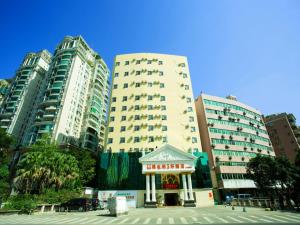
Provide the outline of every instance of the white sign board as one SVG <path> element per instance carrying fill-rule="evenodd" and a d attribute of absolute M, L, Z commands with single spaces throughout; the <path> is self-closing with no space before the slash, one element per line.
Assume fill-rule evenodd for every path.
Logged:
<path fill-rule="evenodd" d="M 137 191 L 129 190 L 121 190 L 119 191 L 114 190 L 110 191 L 99 191 L 98 194 L 98 199 L 101 201 L 108 201 L 106 200 L 110 197 L 114 197 L 121 196 L 126 197 L 127 202 L 127 206 L 130 208 L 136 208 L 137 202 Z"/>

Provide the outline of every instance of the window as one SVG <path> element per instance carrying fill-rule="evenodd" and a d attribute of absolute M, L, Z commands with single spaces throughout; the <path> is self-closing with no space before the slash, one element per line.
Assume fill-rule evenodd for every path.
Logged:
<path fill-rule="evenodd" d="M 189 97 L 185 98 L 187 99 L 187 103 L 190 103 L 191 102 L 191 98 Z"/>
<path fill-rule="evenodd" d="M 152 87 L 152 83 L 150 82 L 148 82 L 148 87 Z"/>
<path fill-rule="evenodd" d="M 115 63 L 117 67 L 118 66 L 120 65 L 120 62 L 117 62 Z"/>
<path fill-rule="evenodd" d="M 129 61 L 125 61 L 125 65 L 129 65 Z"/>
<path fill-rule="evenodd" d="M 187 74 L 185 73 L 183 73 L 183 78 L 187 78 Z"/>
<path fill-rule="evenodd" d="M 123 96 L 123 101 L 127 101 L 127 96 Z"/>
<path fill-rule="evenodd" d="M 139 110 L 140 108 L 140 106 L 139 105 L 135 105 L 134 108 L 135 110 Z"/>
<path fill-rule="evenodd" d="M 160 99 L 160 101 L 165 101 L 166 100 L 165 96 L 161 96 Z"/>
<path fill-rule="evenodd" d="M 114 84 L 113 87 L 113 89 L 117 89 L 118 85 L 116 84 Z"/>
<path fill-rule="evenodd" d="M 135 95 L 135 100 L 140 100 L 140 96 L 138 94 L 136 97 Z"/>
<path fill-rule="evenodd" d="M 111 107 L 111 112 L 115 112 L 116 108 L 117 107 Z"/>
<path fill-rule="evenodd" d="M 165 105 L 161 105 L 161 110 L 164 110 L 162 111 L 166 110 L 166 106 Z"/>
<path fill-rule="evenodd" d="M 153 136 L 149 136 L 149 142 L 154 142 L 154 137 Z"/>
<path fill-rule="evenodd" d="M 136 83 L 135 86 L 136 87 L 140 87 L 140 83 Z"/>
<path fill-rule="evenodd" d="M 110 121 L 115 121 L 115 117 L 111 116 L 110 119 Z"/>
<path fill-rule="evenodd" d="M 152 71 L 148 71 L 147 73 L 148 75 L 152 75 Z"/>
<path fill-rule="evenodd" d="M 167 131 L 167 126 L 162 126 L 162 131 Z"/>
<path fill-rule="evenodd" d="M 191 132 L 195 132 L 196 130 L 194 126 L 191 127 Z"/>
<path fill-rule="evenodd" d="M 112 100 L 112 102 L 116 102 L 116 97 L 113 97 Z"/>
<path fill-rule="evenodd" d="M 125 137 L 121 137 L 120 139 L 120 143 L 125 143 Z"/>
<path fill-rule="evenodd" d="M 142 73 L 140 71 L 136 71 L 136 75 L 140 75 Z"/>
<path fill-rule="evenodd" d="M 154 126 L 153 125 L 149 125 L 148 127 L 148 131 L 153 131 L 154 130 Z"/>
<path fill-rule="evenodd" d="M 140 130 L 140 126 L 136 125 L 134 127 L 134 131 L 139 131 Z"/>
<path fill-rule="evenodd" d="M 125 126 L 121 126 L 120 131 L 122 132 L 126 131 L 126 127 Z"/>
<path fill-rule="evenodd" d="M 160 71 L 159 74 L 159 76 L 163 76 L 164 75 L 163 71 Z"/>
<path fill-rule="evenodd" d="M 162 120 L 167 120 L 167 116 L 166 115 L 162 115 L 161 119 L 162 117 Z"/>
<path fill-rule="evenodd" d="M 153 61 L 149 60 L 148 59 L 147 64 L 151 64 L 152 62 Z"/>
<path fill-rule="evenodd" d="M 123 86 L 123 88 L 128 88 L 128 83 L 124 83 Z"/>
<path fill-rule="evenodd" d="M 113 77 L 118 77 L 119 75 L 119 73 L 115 73 L 115 76 Z"/>
<path fill-rule="evenodd" d="M 109 132 L 113 132 L 114 131 L 114 127 L 109 127 L 108 130 Z"/>
<path fill-rule="evenodd" d="M 161 61 L 159 61 L 158 64 L 161 65 L 164 63 Z"/>
<path fill-rule="evenodd" d="M 192 108 L 193 107 L 188 107 L 188 110 L 186 111 L 191 112 L 193 111 Z"/>
<path fill-rule="evenodd" d="M 140 64 L 141 61 L 140 60 L 136 60 L 136 64 Z"/>
<path fill-rule="evenodd" d="M 140 137 L 134 137 L 134 143 L 140 142 Z"/>
<path fill-rule="evenodd" d="M 185 85 L 185 90 L 189 90 L 189 86 L 187 85 Z"/>
<path fill-rule="evenodd" d="M 167 137 L 163 137 L 163 143 L 167 143 Z"/>
<path fill-rule="evenodd" d="M 197 143 L 197 138 L 196 137 L 192 137 L 192 143 Z"/>
<path fill-rule="evenodd" d="M 126 111 L 127 110 L 127 106 L 122 106 L 122 111 Z"/>
<path fill-rule="evenodd" d="M 126 116 L 122 116 L 121 119 L 121 121 L 126 121 Z"/>
<path fill-rule="evenodd" d="M 153 110 L 153 106 L 152 105 L 148 105 L 148 110 Z"/>
<path fill-rule="evenodd" d="M 140 120 L 140 115 L 135 115 L 134 118 L 136 120 Z"/>
<path fill-rule="evenodd" d="M 154 116 L 153 118 L 153 115 L 148 115 L 148 120 L 153 120 Z"/>
<path fill-rule="evenodd" d="M 149 100 L 153 100 L 153 96 L 150 96 L 149 94 L 148 99 Z"/>
<path fill-rule="evenodd" d="M 125 72 L 124 75 L 124 76 L 128 76 L 129 74 L 129 72 Z"/>
<path fill-rule="evenodd" d="M 193 122 L 194 121 L 194 117 L 190 116 L 189 118 L 189 122 Z"/>
<path fill-rule="evenodd" d="M 113 139 L 112 138 L 108 138 L 108 144 L 109 144 L 113 143 Z"/>
<path fill-rule="evenodd" d="M 164 88 L 164 86 L 165 88 L 164 83 L 160 83 L 160 88 Z"/>

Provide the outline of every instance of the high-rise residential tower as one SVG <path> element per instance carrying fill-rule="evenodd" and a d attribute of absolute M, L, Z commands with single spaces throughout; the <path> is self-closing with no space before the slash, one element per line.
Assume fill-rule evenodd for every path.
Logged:
<path fill-rule="evenodd" d="M 286 157 L 293 163 L 294 163 L 297 155 L 300 150 L 300 127 L 297 127 L 296 123 L 296 119 L 293 114 L 282 113 L 278 114 L 275 114 L 267 116 L 264 118 L 269 135 L 275 152 L 276 156 L 281 156 Z"/>
<path fill-rule="evenodd" d="M 246 174 L 246 165 L 248 161 L 259 153 L 268 156 L 275 156 L 262 116 L 259 111 L 240 102 L 233 96 L 229 96 L 224 98 L 201 94 L 195 102 L 203 150 L 208 153 L 210 163 L 213 186 L 216 192 L 215 197 L 225 199 L 225 195 L 232 195 L 238 193 L 251 193 L 256 186 L 252 180 L 247 179 Z"/>
<path fill-rule="evenodd" d="M 109 120 L 109 124 L 107 132 L 107 137 L 106 150 L 112 150 L 113 152 L 126 151 L 142 151 L 149 152 L 158 148 L 167 143 L 180 149 L 187 152 L 202 151 L 197 123 L 195 108 L 193 101 L 192 89 L 187 59 L 188 58 L 181 56 L 145 53 L 139 53 L 135 54 L 126 54 L 116 56 L 115 60 L 113 76 Z"/>
<path fill-rule="evenodd" d="M 16 138 L 17 144 L 20 144 L 25 130 L 28 125 L 28 119 L 32 112 L 32 107 L 37 99 L 38 93 L 40 92 L 41 86 L 48 70 L 51 59 L 51 54 L 46 50 L 36 53 L 30 53 L 26 55 L 21 65 L 18 70 L 5 99 L 1 108 L 0 117 L 0 126 L 5 129 L 8 133 L 12 135 Z"/>
<path fill-rule="evenodd" d="M 67 36 L 56 48 L 47 77 L 47 84 L 41 97 L 41 101 L 36 110 L 33 124 L 28 130 L 28 134 L 24 140 L 24 144 L 32 144 L 44 134 L 48 134 L 59 144 L 69 144 L 97 151 L 98 147 L 103 148 L 106 118 L 109 90 L 109 70 L 101 57 L 96 52 L 91 49 L 82 37 L 75 37 Z"/>
<path fill-rule="evenodd" d="M 1 106 L 4 101 L 5 96 L 7 95 L 9 90 L 10 84 L 10 82 L 9 81 L 4 79 L 0 79 L 0 108 Z"/>

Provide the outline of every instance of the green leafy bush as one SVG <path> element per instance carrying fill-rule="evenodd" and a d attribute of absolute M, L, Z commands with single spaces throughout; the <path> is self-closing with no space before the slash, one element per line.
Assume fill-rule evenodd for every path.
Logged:
<path fill-rule="evenodd" d="M 9 197 L 6 206 L 5 204 L 5 209 L 18 210 L 20 210 L 20 213 L 31 214 L 37 206 L 37 203 L 35 198 L 31 195 L 16 195 L 18 196 L 13 196 Z"/>
<path fill-rule="evenodd" d="M 56 191 L 53 189 L 47 189 L 44 194 L 38 195 L 36 195 L 37 201 L 40 204 L 57 204 L 65 202 L 73 198 L 76 198 L 81 197 L 81 191 L 79 190 L 70 190 L 64 189 L 57 191 Z"/>

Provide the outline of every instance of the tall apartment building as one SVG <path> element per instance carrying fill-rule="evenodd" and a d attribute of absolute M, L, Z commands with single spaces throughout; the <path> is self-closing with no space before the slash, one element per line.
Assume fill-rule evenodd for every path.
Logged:
<path fill-rule="evenodd" d="M 73 145 L 97 151 L 98 147 L 103 148 L 106 120 L 106 115 L 109 92 L 109 70 L 101 57 L 93 50 L 92 50 L 81 36 L 75 37 L 67 36 L 56 48 L 47 77 L 47 82 L 38 105 L 34 111 L 32 119 L 32 125 L 28 128 L 26 137 L 23 142 L 25 144 L 32 144 L 44 134 L 48 134 L 59 144 Z"/>
<path fill-rule="evenodd" d="M 5 98 L 8 93 L 10 85 L 10 82 L 9 81 L 4 79 L 0 79 L 0 108 L 3 103 Z"/>
<path fill-rule="evenodd" d="M 136 151 L 142 151 L 149 152 L 158 148 L 167 143 L 187 152 L 201 151 L 201 146 L 193 98 L 192 89 L 187 59 L 188 58 L 181 56 L 145 53 L 139 53 L 135 54 L 126 54 L 116 56 L 114 66 L 109 122 L 109 126 L 107 132 L 107 138 L 106 149 L 115 152 L 123 151 L 127 152 Z"/>
<path fill-rule="evenodd" d="M 300 149 L 300 127 L 297 127 L 296 123 L 296 119 L 293 114 L 281 113 L 279 114 L 275 114 L 267 116 L 264 119 L 266 126 L 268 132 L 275 152 L 276 156 L 282 156 L 287 157 L 294 164 L 296 156 Z"/>
<path fill-rule="evenodd" d="M 275 156 L 262 116 L 259 111 L 240 102 L 233 96 L 229 96 L 224 98 L 201 94 L 195 102 L 203 150 L 208 153 L 210 163 L 213 187 L 217 198 L 225 199 L 225 195 L 240 193 L 250 193 L 254 190 L 255 186 L 254 182 L 245 177 L 246 171 L 246 165 L 248 161 L 258 153 L 269 156 Z"/>
<path fill-rule="evenodd" d="M 51 54 L 47 50 L 43 50 L 43 51 L 35 53 L 30 53 L 26 55 L 23 61 L 18 70 L 5 99 L 1 108 L 0 117 L 0 126 L 5 129 L 8 133 L 12 135 L 16 138 L 17 144 L 20 144 L 25 130 L 28 124 L 28 118 L 30 115 L 32 110 L 32 106 L 36 100 L 42 84 L 48 70 L 51 59 Z"/>

